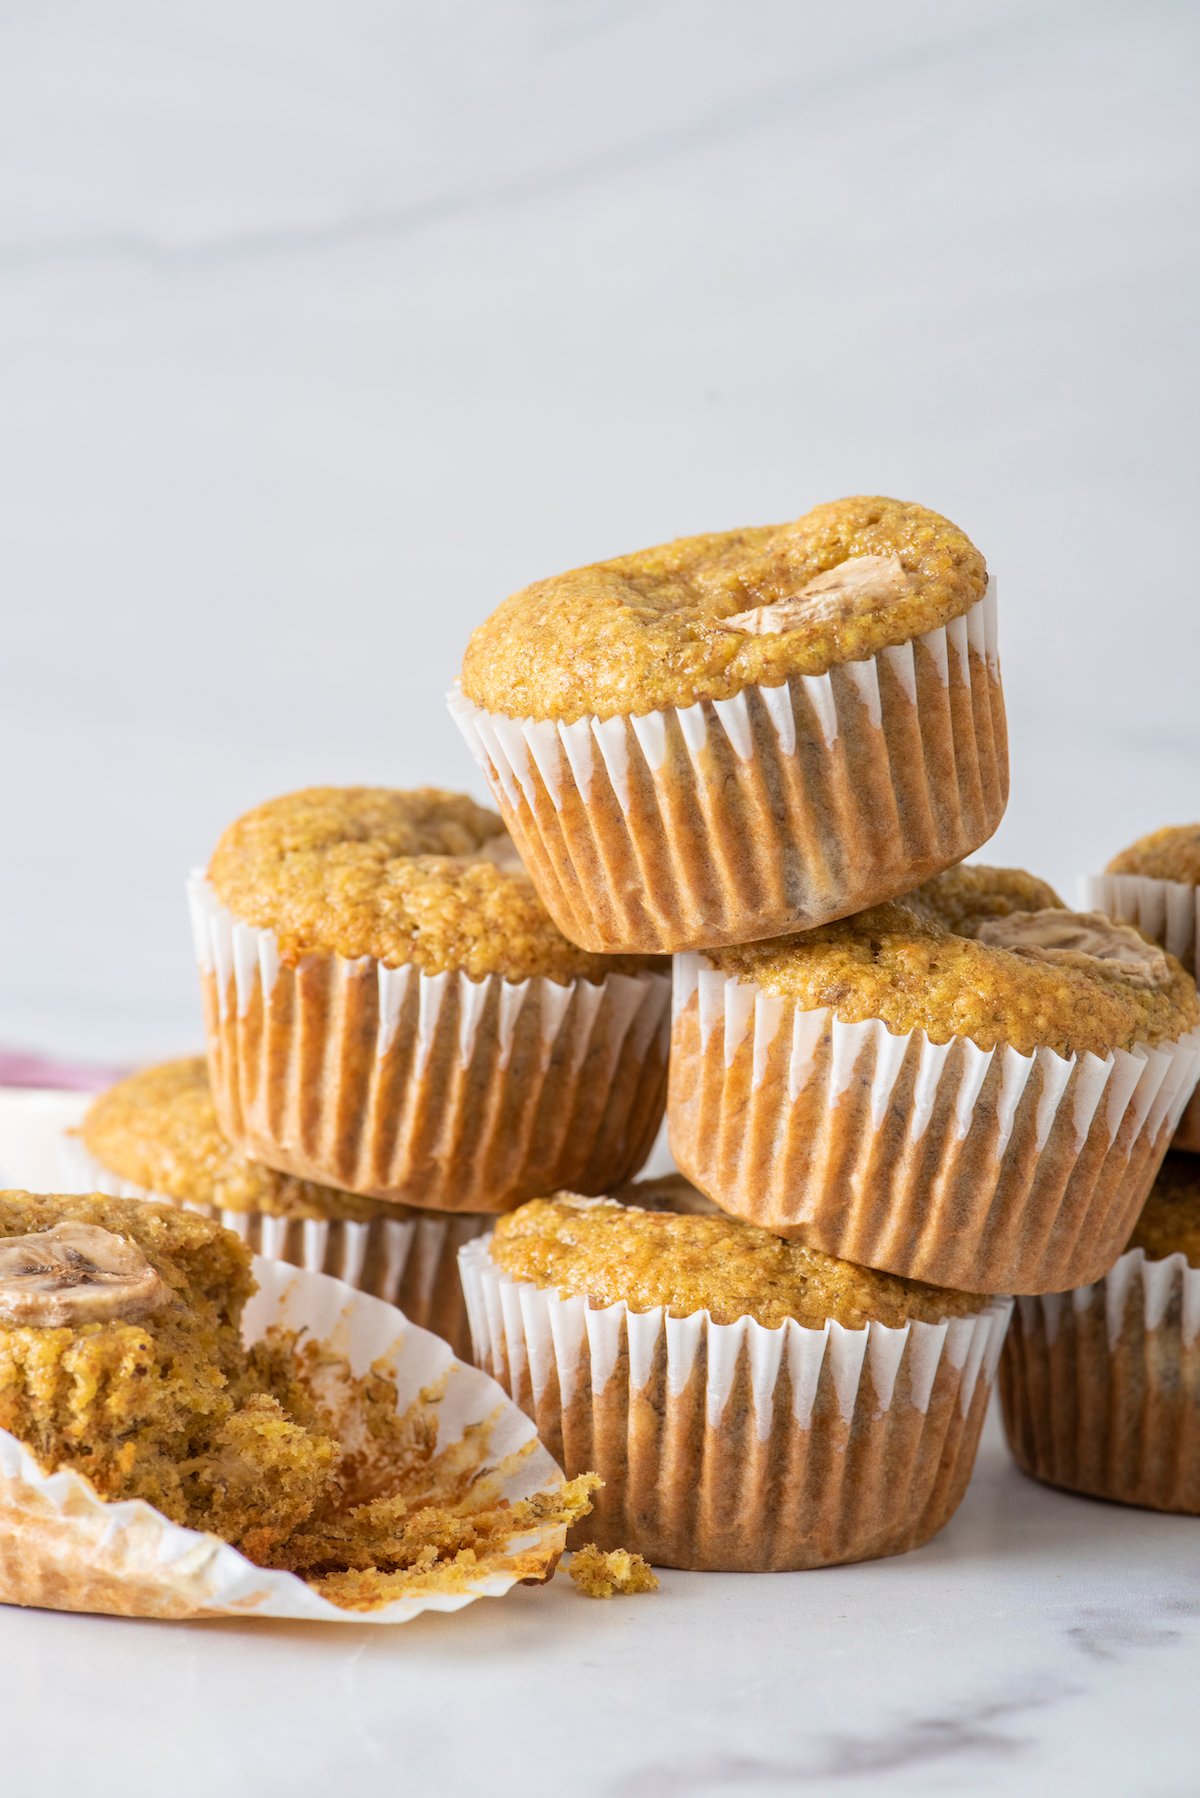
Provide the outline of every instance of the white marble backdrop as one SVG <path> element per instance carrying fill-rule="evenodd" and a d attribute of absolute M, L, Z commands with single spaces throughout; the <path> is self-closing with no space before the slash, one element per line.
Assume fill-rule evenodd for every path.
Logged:
<path fill-rule="evenodd" d="M 0 1040 L 80 1056 L 132 1058 L 185 1047 L 198 1036 L 181 880 L 230 817 L 269 794 L 310 781 L 476 782 L 441 700 L 470 626 L 512 587 L 561 567 L 685 531 L 792 516 L 816 500 L 865 489 L 921 498 L 963 523 L 998 574 L 1014 754 L 1013 803 L 994 850 L 1066 883 L 1147 825 L 1197 815 L 1196 605 L 1188 562 L 1197 473 L 1197 9 L 1179 4 L 809 0 L 442 0 L 441 4 L 11 0 L 0 15 L 0 793 Z"/>

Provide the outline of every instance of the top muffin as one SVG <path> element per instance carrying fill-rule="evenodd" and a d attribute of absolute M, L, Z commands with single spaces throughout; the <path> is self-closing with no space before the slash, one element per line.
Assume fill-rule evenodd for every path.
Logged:
<path fill-rule="evenodd" d="M 730 697 L 750 684 L 781 685 L 793 675 L 815 675 L 917 637 L 964 614 L 984 595 L 987 579 L 983 558 L 957 526 L 923 507 L 885 498 L 854 497 L 819 506 L 793 523 L 685 538 L 541 581 L 512 595 L 472 634 L 460 682 L 467 699 L 488 710 L 518 717 L 572 721 L 589 713 L 605 718 Z"/>
<path fill-rule="evenodd" d="M 671 1317 L 707 1311 L 715 1323 L 726 1324 L 748 1315 L 769 1329 L 792 1319 L 806 1327 L 820 1328 L 828 1319 L 854 1329 L 873 1321 L 891 1326 L 978 1313 L 990 1302 L 984 1297 L 940 1288 L 860 1267 L 726 1215 L 679 1214 L 562 1193 L 548 1199 L 531 1201 L 498 1221 L 490 1249 L 492 1260 L 512 1278 L 606 1305 L 623 1301 L 635 1312 L 663 1306 Z"/>
<path fill-rule="evenodd" d="M 1071 913 L 1048 885 L 1021 871 L 962 865 L 935 877 L 904 897 L 801 935 L 712 951 L 707 959 L 723 971 L 755 981 L 768 992 L 795 999 L 806 1009 L 829 1007 L 845 1022 L 880 1019 L 895 1033 L 921 1029 L 937 1044 L 961 1034 L 985 1050 L 1007 1044 L 1027 1055 L 1040 1047 L 1103 1056 L 1113 1049 L 1174 1040 L 1200 1022 L 1196 987 L 1179 962 L 1133 928 L 1096 913 Z"/>
<path fill-rule="evenodd" d="M 1105 871 L 1110 874 L 1133 875 L 1191 885 L 1200 885 L 1200 824 L 1162 828 L 1150 833 L 1113 858 Z"/>
<path fill-rule="evenodd" d="M 559 932 L 534 891 L 498 816 L 463 795 L 432 788 L 407 791 L 350 787 L 308 789 L 268 802 L 245 815 L 224 833 L 210 862 L 207 877 L 218 899 L 241 921 L 275 933 L 285 961 L 317 949 L 352 959 L 368 956 L 393 967 L 411 964 L 427 975 L 456 969 L 477 980 L 495 974 L 514 982 L 540 976 L 564 984 L 578 977 L 599 983 L 609 974 L 645 967 L 645 959 L 604 957 L 578 948 Z"/>

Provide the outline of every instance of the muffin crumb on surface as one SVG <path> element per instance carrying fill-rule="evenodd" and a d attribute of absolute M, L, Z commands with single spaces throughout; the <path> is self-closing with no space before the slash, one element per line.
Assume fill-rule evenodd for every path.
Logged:
<path fill-rule="evenodd" d="M 571 1580 L 582 1594 L 594 1599 L 606 1599 L 621 1595 L 633 1595 L 657 1590 L 660 1582 L 642 1555 L 623 1549 L 604 1551 L 590 1543 L 573 1550 L 568 1569 Z"/>

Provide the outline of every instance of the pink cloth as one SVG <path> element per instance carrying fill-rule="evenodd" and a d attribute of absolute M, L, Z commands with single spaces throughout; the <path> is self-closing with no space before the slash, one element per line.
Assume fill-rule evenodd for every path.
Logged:
<path fill-rule="evenodd" d="M 41 1087 L 86 1091 L 98 1090 L 111 1083 L 115 1076 L 114 1070 L 89 1064 L 68 1062 L 44 1057 L 30 1052 L 0 1049 L 0 1086 Z"/>

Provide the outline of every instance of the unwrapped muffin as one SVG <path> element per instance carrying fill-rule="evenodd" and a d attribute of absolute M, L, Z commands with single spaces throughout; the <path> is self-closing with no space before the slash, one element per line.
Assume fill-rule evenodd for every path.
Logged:
<path fill-rule="evenodd" d="M 1200 1012 L 1194 982 L 1176 960 L 1130 927 L 1066 909 L 1047 885 L 1022 872 L 965 866 L 929 880 L 903 899 L 801 935 L 678 959 L 668 1112 L 672 1150 L 681 1169 L 727 1211 L 849 1259 L 917 1279 L 993 1292 L 1049 1292 L 1101 1276 L 1120 1252 L 1200 1072 Z"/>
<path fill-rule="evenodd" d="M 1020 1300 L 1001 1364 L 1000 1386 L 1006 1432 L 1013 1456 L 1025 1472 L 1051 1484 L 1098 1497 L 1161 1510 L 1200 1515 L 1200 1161 L 1189 1155 L 1168 1154 L 1125 1252 L 1101 1281 L 1071 1291 Z"/>
<path fill-rule="evenodd" d="M 298 1177 L 368 1197 L 443 1211 L 498 1212 L 567 1181 L 594 1192 L 633 1175 L 649 1152 L 664 1104 L 668 990 L 666 970 L 644 958 L 602 958 L 575 947 L 553 926 L 496 817 L 465 797 L 433 789 L 317 788 L 272 801 L 233 824 L 190 891 L 202 979 L 213 1097 L 221 1130 L 251 1158 Z"/>
<path fill-rule="evenodd" d="M 878 498 L 853 498 L 818 507 L 794 523 L 688 538 L 539 582 L 513 595 L 472 635 L 451 709 L 489 780 L 508 828 L 550 912 L 567 937 L 595 951 L 678 950 L 741 942 L 820 924 L 900 893 L 976 848 L 997 828 L 1007 799 L 1008 763 L 992 601 L 983 558 L 957 526 L 919 506 Z"/>
<path fill-rule="evenodd" d="M 495 1235 L 466 1245 L 460 1256 L 477 1357 L 536 1422 L 540 1437 L 565 1469 L 594 1469 L 603 1479 L 585 1533 L 603 1549 L 625 1547 L 660 1565 L 746 1572 L 806 1568 L 903 1552 L 928 1540 L 953 1515 L 969 1478 L 1010 1305 L 963 1292 L 946 1292 L 852 1266 L 728 1217 L 655 1211 L 561 1194 L 527 1204 L 498 1222 Z"/>
<path fill-rule="evenodd" d="M 1104 874 L 1084 880 L 1085 902 L 1118 919 L 1130 922 L 1172 952 L 1194 976 L 1200 966 L 1200 824 L 1159 828 L 1113 858 Z M 1173 1146 L 1200 1152 L 1200 1097 L 1194 1096 L 1181 1118 Z"/>
<path fill-rule="evenodd" d="M 222 1135 L 216 1119 L 205 1061 L 196 1056 L 163 1063 L 128 1076 L 93 1101 L 78 1132 L 72 1132 L 64 1145 L 63 1172 L 80 1189 L 177 1205 L 219 1221 L 257 1253 L 331 1275 L 397 1306 L 415 1323 L 445 1338 L 459 1356 L 470 1357 L 470 1338 L 457 1268 L 457 1253 L 462 1244 L 491 1227 L 490 1215 L 410 1209 L 323 1186 L 251 1161 Z"/>

